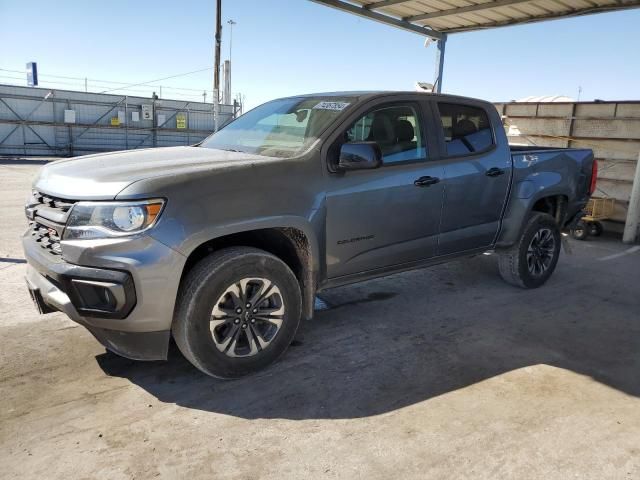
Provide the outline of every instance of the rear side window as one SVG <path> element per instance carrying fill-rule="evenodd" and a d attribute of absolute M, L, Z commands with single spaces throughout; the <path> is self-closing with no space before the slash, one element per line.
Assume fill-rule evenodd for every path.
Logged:
<path fill-rule="evenodd" d="M 356 121 L 346 132 L 346 138 L 348 142 L 375 141 L 380 147 L 383 154 L 383 164 L 389 164 L 426 158 L 426 149 L 422 137 L 418 114 L 412 106 L 396 105 L 373 110 Z"/>
<path fill-rule="evenodd" d="M 490 121 L 486 112 L 484 109 L 472 106 L 458 104 L 438 103 L 439 110 L 447 152 L 448 156 L 462 155 L 480 152 L 487 150 L 494 145 Z"/>

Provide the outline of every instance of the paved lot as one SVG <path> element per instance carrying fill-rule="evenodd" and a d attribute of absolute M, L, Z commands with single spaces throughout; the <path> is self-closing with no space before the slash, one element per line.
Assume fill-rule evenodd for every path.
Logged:
<path fill-rule="evenodd" d="M 640 479 L 640 250 L 621 245 L 616 236 L 571 243 L 573 255 L 563 253 L 556 273 L 544 288 L 533 291 L 518 290 L 500 281 L 494 256 L 485 256 L 326 292 L 322 297 L 332 308 L 319 312 L 281 362 L 258 375 L 232 382 L 216 381 L 197 372 L 173 347 L 169 362 L 137 363 L 109 354 L 83 329 L 56 313 L 39 318 L 30 302 L 22 278 L 24 268 L 18 237 L 25 225 L 21 208 L 37 166 L 0 164 L 2 192 L 0 242 L 0 469 L 2 478 L 215 478 L 234 479 L 333 478 L 356 479 L 425 478 L 543 478 Z"/>

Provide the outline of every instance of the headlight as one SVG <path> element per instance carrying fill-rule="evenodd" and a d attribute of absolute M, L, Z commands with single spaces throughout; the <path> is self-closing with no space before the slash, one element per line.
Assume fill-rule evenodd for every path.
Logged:
<path fill-rule="evenodd" d="M 83 239 L 110 238 L 136 234 L 144 231 L 152 227 L 160 216 L 165 202 L 161 199 L 125 202 L 79 202 L 74 205 L 69 215 L 62 240 Z"/>

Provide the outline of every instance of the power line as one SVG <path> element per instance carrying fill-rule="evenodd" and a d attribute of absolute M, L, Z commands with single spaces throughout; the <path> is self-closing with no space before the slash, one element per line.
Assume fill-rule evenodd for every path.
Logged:
<path fill-rule="evenodd" d="M 72 85 L 74 86 L 79 84 L 69 82 L 53 81 L 43 80 L 39 83 L 53 83 L 63 85 Z M 0 78 L 14 79 L 17 80 L 25 80 L 21 77 L 14 77 L 2 75 L 0 75 Z"/>
<path fill-rule="evenodd" d="M 161 97 L 165 100 L 173 100 L 185 99 L 200 102 L 202 101 L 202 93 L 205 90 L 197 90 L 194 92 L 189 93 L 171 92 Z M 58 88 L 64 90 L 69 90 L 85 92 L 79 89 L 78 85 L 70 82 L 66 82 L 41 80 L 40 85 L 46 88 Z M 132 89 L 127 89 L 128 95 L 134 97 L 149 97 L 151 94 L 150 90 L 130 88 Z M 22 78 L 0 75 L 0 79 L 6 79 L 16 80 Z M 207 91 L 207 95 L 211 95 L 213 91 Z M 89 91 L 88 93 L 98 93 Z M 11 84 L 15 84 L 13 81 Z"/>
<path fill-rule="evenodd" d="M 146 82 L 128 85 L 130 87 L 146 85 L 160 81 L 175 78 L 205 71 L 214 69 L 212 67 L 208 67 L 206 68 L 197 70 L 180 74 L 174 75 L 167 77 L 157 79 Z M 120 88 L 115 88 L 110 90 L 106 90 L 99 93 L 108 93 L 106 92 L 122 89 Z"/>
<path fill-rule="evenodd" d="M 86 79 L 83 77 L 75 77 L 65 76 L 50 74 L 43 74 L 38 76 L 45 76 L 54 78 L 58 78 L 74 80 L 80 80 L 84 81 Z M 15 73 L 20 73 L 24 74 L 26 72 L 22 70 L 13 70 L 0 68 L 0 71 L 3 71 Z M 121 83 L 119 82 L 114 82 L 117 83 Z"/>
<path fill-rule="evenodd" d="M 122 90 L 135 90 L 130 87 L 140 86 L 149 86 L 153 88 L 159 88 L 177 91 L 188 91 L 199 92 L 198 95 L 201 96 L 203 91 L 207 91 L 207 94 L 211 94 L 212 90 L 183 87 L 179 87 L 160 85 L 151 85 L 152 83 L 168 79 L 175 78 L 205 71 L 213 69 L 209 67 L 203 69 L 170 76 L 155 80 L 131 84 L 131 83 L 85 77 L 76 77 L 48 74 L 40 74 L 41 83 L 54 83 L 62 85 L 76 85 L 82 88 L 85 86 L 85 81 L 92 82 L 94 87 L 103 88 L 108 89 L 99 93 L 104 93 Z M 46 80 L 46 78 L 59 78 L 71 80 L 78 80 L 78 83 L 61 82 L 57 80 L 53 81 Z M 24 74 L 24 71 L 10 69 L 0 68 L 0 72 L 7 72 Z M 1 76 L 3 78 L 9 78 L 19 80 L 24 77 Z M 111 87 L 111 85 L 100 85 L 102 84 L 123 85 L 120 87 Z"/>

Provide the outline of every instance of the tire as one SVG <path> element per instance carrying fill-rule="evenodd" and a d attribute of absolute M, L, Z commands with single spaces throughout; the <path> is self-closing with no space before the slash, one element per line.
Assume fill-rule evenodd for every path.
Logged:
<path fill-rule="evenodd" d="M 582 220 L 580 220 L 572 227 L 570 232 L 572 237 L 577 240 L 585 240 L 588 238 L 590 229 L 588 225 Z"/>
<path fill-rule="evenodd" d="M 560 231 L 553 217 L 543 213 L 533 213 L 527 221 L 520 239 L 513 247 L 499 253 L 499 270 L 501 275 L 506 282 L 519 287 L 528 289 L 540 287 L 549 279 L 556 267 L 561 247 L 561 240 Z"/>
<path fill-rule="evenodd" d="M 589 223 L 589 235 L 597 237 L 601 236 L 604 230 L 602 223 L 598 221 L 594 221 Z"/>
<path fill-rule="evenodd" d="M 257 371 L 276 361 L 286 350 L 294 338 L 301 319 L 301 294 L 299 284 L 291 269 L 277 257 L 259 249 L 246 247 L 233 247 L 220 250 L 203 259 L 188 273 L 181 286 L 174 317 L 172 332 L 179 349 L 192 364 L 207 375 L 219 378 L 237 378 Z"/>

